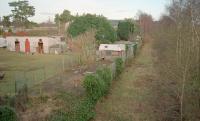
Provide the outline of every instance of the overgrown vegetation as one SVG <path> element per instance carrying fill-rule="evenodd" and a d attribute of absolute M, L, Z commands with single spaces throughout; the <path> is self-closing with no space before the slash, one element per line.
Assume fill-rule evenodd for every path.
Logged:
<path fill-rule="evenodd" d="M 80 65 L 87 64 L 91 64 L 95 62 L 96 60 L 96 48 L 95 31 L 93 30 L 92 30 L 85 32 L 85 33 L 78 36 L 77 37 L 68 39 L 68 43 L 70 48 L 74 53 L 73 53 L 77 60 L 78 60 L 78 64 Z"/>
<path fill-rule="evenodd" d="M 157 30 L 156 30 L 154 46 L 157 51 L 157 54 L 159 62 L 156 66 L 156 69 L 159 71 L 163 81 L 171 83 L 168 88 L 168 92 L 171 96 L 171 100 L 174 100 L 170 106 L 168 111 L 166 115 L 168 115 L 166 120 L 183 121 L 196 121 L 200 119 L 199 115 L 200 113 L 200 69 L 200 42 L 199 35 L 200 37 L 199 18 L 200 2 L 197 0 L 174 0 L 168 7 L 168 11 L 169 15 L 164 15 L 157 26 Z M 169 115 L 173 112 L 174 115 Z"/>
<path fill-rule="evenodd" d="M 97 42 L 102 43 L 114 43 L 112 42 L 116 41 L 117 37 L 116 33 L 112 26 L 109 22 L 105 17 L 96 15 L 86 14 L 87 15 L 77 16 L 74 20 L 70 25 L 67 31 L 72 37 L 75 37 L 91 29 L 95 29 L 96 31 L 96 38 Z"/>
<path fill-rule="evenodd" d="M 118 25 L 118 27 L 117 34 L 120 40 L 127 40 L 125 41 L 129 40 L 129 35 L 130 37 L 132 33 L 133 34 L 135 29 L 135 25 L 134 25 L 133 21 L 128 19 L 129 20 L 120 21 Z"/>

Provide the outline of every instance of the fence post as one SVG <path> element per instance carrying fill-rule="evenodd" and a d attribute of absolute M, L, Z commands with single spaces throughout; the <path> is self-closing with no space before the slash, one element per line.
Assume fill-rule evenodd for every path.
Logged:
<path fill-rule="evenodd" d="M 63 67 L 62 65 L 63 69 L 63 73 L 65 70 L 65 64 L 64 66 L 65 62 L 64 55 L 63 56 L 62 63 Z"/>
<path fill-rule="evenodd" d="M 14 76 L 15 88 L 15 97 L 17 93 L 17 86 L 16 75 L 16 71 L 14 71 Z"/>
<path fill-rule="evenodd" d="M 44 79 L 45 82 L 46 80 L 46 70 L 44 65 L 43 67 Z M 40 87 L 40 96 L 42 96 L 42 80 L 41 78 Z"/>

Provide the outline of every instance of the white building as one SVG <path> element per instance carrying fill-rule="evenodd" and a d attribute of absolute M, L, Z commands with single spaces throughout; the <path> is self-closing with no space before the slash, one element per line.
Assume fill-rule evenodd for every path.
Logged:
<path fill-rule="evenodd" d="M 26 36 L 22 37 L 16 36 L 6 37 L 7 43 L 7 47 L 9 51 L 13 51 L 29 53 L 48 53 L 50 52 L 50 48 L 51 46 L 63 43 L 61 38 L 60 36 L 52 37 L 43 37 L 45 36 L 38 37 Z"/>
<path fill-rule="evenodd" d="M 0 48 L 2 48 L 7 46 L 6 39 L 2 38 L 0 38 Z"/>
<path fill-rule="evenodd" d="M 125 44 L 101 44 L 99 47 L 99 57 L 102 59 L 108 60 L 112 60 L 116 58 L 120 57 L 124 59 L 126 55 L 125 50 L 126 52 L 126 48 Z"/>

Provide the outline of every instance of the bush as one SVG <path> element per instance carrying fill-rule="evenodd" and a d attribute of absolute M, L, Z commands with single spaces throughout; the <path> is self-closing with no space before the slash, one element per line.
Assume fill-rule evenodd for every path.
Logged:
<path fill-rule="evenodd" d="M 107 94 L 109 90 L 111 83 L 112 79 L 112 75 L 110 69 L 106 68 L 101 68 L 103 69 L 98 69 L 96 72 L 96 74 L 91 74 L 86 76 L 83 83 L 86 90 L 87 95 L 88 97 L 83 101 L 81 103 L 76 110 L 76 115 L 78 115 L 76 121 L 86 121 L 94 117 L 95 113 L 93 110 L 94 107 L 98 99 Z"/>
<path fill-rule="evenodd" d="M 131 33 L 132 34 L 134 31 L 134 27 L 135 29 L 133 22 L 132 22 L 128 20 L 124 21 L 119 22 L 118 27 L 117 34 L 119 38 L 119 39 L 124 40 L 128 40 Z"/>
<path fill-rule="evenodd" d="M 84 80 L 84 87 L 86 90 L 88 97 L 95 101 L 97 101 L 102 95 L 103 97 L 103 93 L 105 86 L 104 82 L 100 80 L 99 79 L 96 74 L 89 74 L 91 75 L 87 75 Z"/>
<path fill-rule="evenodd" d="M 0 121 L 17 121 L 17 116 L 15 111 L 13 111 L 15 110 L 7 106 L 0 106 Z"/>
<path fill-rule="evenodd" d="M 68 29 L 68 33 L 73 37 L 75 37 L 86 32 L 87 31 L 91 29 L 95 29 L 97 31 L 95 36 L 97 41 L 100 43 L 112 43 L 117 40 L 117 35 L 114 29 L 107 19 L 105 17 L 101 16 L 94 15 L 88 14 L 85 15 L 76 17 L 74 21 L 70 25 Z"/>
<path fill-rule="evenodd" d="M 88 95 L 88 97 L 89 97 L 94 101 L 96 101 L 101 97 L 107 94 L 109 90 L 109 88 L 111 84 L 112 79 L 112 75 L 110 69 L 106 68 L 101 68 L 103 69 L 98 69 L 96 73 L 97 74 L 91 74 L 86 76 L 84 82 L 84 86 Z"/>
<path fill-rule="evenodd" d="M 108 68 L 104 68 L 102 69 L 98 69 L 96 73 L 98 76 L 100 81 L 103 81 L 105 85 L 104 90 L 104 94 L 105 96 L 108 92 L 111 85 L 112 79 L 112 74 L 110 69 Z"/>
<path fill-rule="evenodd" d="M 122 58 L 118 58 L 115 60 L 116 68 L 116 74 L 118 77 L 120 73 L 121 74 L 123 70 L 123 62 Z"/>

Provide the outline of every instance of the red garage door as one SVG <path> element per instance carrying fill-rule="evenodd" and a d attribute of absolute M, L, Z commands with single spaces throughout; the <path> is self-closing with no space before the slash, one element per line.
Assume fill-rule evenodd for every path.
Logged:
<path fill-rule="evenodd" d="M 28 39 L 26 39 L 25 44 L 25 51 L 26 53 L 30 53 L 30 43 Z"/>

